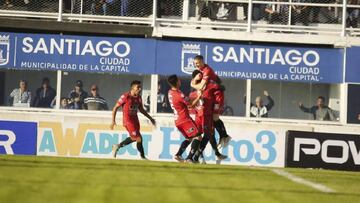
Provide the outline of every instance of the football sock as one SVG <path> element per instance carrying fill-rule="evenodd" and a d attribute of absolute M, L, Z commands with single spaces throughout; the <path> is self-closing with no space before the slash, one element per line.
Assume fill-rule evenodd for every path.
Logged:
<path fill-rule="evenodd" d="M 218 132 L 221 139 L 222 138 L 229 136 L 227 134 L 227 133 L 226 129 L 222 120 L 218 119 L 217 121 L 214 121 L 214 126 Z"/>
<path fill-rule="evenodd" d="M 135 142 L 129 137 L 124 140 L 117 146 L 122 147 L 123 147 L 127 145 L 133 143 L 131 142 Z"/>
<path fill-rule="evenodd" d="M 194 161 L 198 161 L 199 158 L 203 151 L 206 147 L 206 146 L 209 141 L 209 135 L 207 134 L 205 134 L 199 145 L 199 149 L 198 150 L 195 154 L 194 157 Z"/>
<path fill-rule="evenodd" d="M 220 154 L 219 149 L 218 151 L 216 140 L 214 135 L 210 135 L 209 137 L 209 141 L 213 150 L 214 150 L 216 156 L 219 156 Z"/>
<path fill-rule="evenodd" d="M 137 142 L 137 148 L 140 153 L 141 157 L 144 158 L 145 158 L 144 149 L 142 144 L 142 140 L 141 142 Z"/>
<path fill-rule="evenodd" d="M 176 152 L 176 156 L 181 156 L 191 142 L 189 141 L 191 140 L 184 140 L 181 144 L 181 145 L 177 153 Z"/>
<path fill-rule="evenodd" d="M 192 159 L 194 155 L 197 151 L 199 147 L 200 141 L 196 139 L 195 138 L 192 142 L 191 147 L 191 149 L 187 157 L 187 159 Z"/>

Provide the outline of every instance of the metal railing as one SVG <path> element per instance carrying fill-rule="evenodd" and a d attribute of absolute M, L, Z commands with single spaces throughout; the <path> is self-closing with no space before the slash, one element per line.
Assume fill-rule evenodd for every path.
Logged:
<path fill-rule="evenodd" d="M 61 21 L 107 23 L 119 24 L 123 23 L 145 25 L 155 27 L 194 29 L 235 31 L 244 32 L 286 33 L 309 34 L 344 36 L 360 36 L 360 14 L 360 0 L 254 0 L 217 0 L 213 1 L 203 0 L 59 0 L 0 0 L 0 17 L 6 17 L 46 19 Z"/>

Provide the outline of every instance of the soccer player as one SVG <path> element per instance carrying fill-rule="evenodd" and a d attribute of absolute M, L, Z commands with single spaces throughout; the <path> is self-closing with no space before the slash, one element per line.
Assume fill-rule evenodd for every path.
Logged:
<path fill-rule="evenodd" d="M 210 83 L 215 84 L 217 84 L 213 87 L 215 87 L 217 91 L 214 91 L 215 97 L 215 102 L 213 114 L 214 126 L 218 132 L 220 136 L 220 143 L 219 143 L 222 147 L 226 147 L 230 141 L 232 139 L 231 138 L 227 133 L 226 129 L 223 122 L 219 117 L 223 112 L 224 104 L 224 90 L 221 85 L 221 81 L 219 77 L 215 74 L 214 70 L 206 64 L 204 62 L 203 56 L 199 55 L 197 55 L 194 59 L 194 64 L 197 69 L 202 72 L 203 76 L 201 82 L 200 82 L 196 84 L 191 84 L 192 87 L 198 90 L 202 90 L 206 88 L 206 85 Z"/>
<path fill-rule="evenodd" d="M 193 159 L 197 163 L 199 158 L 206 146 L 209 141 L 213 149 L 218 160 L 220 161 L 227 158 L 227 156 L 221 154 L 218 149 L 215 137 L 213 122 L 213 108 L 215 101 L 215 96 L 214 91 L 216 91 L 216 84 L 212 83 L 208 83 L 203 91 L 202 98 L 199 102 L 197 102 L 195 110 L 196 110 L 195 122 L 197 125 L 200 132 L 204 134 L 203 138 L 200 143 L 198 151 Z M 202 74 L 199 70 L 195 70 L 192 74 L 192 79 L 191 83 L 195 83 L 196 84 L 202 81 Z M 197 89 L 190 94 L 189 98 L 195 97 L 199 94 Z"/>
<path fill-rule="evenodd" d="M 128 132 L 130 137 L 127 138 L 120 143 L 113 146 L 112 151 L 113 157 L 116 158 L 118 150 L 123 147 L 132 143 L 133 142 L 137 142 L 137 148 L 140 153 L 141 159 L 147 160 L 146 159 L 142 142 L 142 137 L 140 133 L 140 125 L 137 113 L 138 113 L 138 110 L 150 120 L 153 125 L 156 124 L 155 120 L 147 113 L 143 107 L 142 100 L 140 95 L 141 89 L 141 82 L 136 80 L 131 82 L 131 88 L 129 92 L 123 94 L 119 99 L 113 108 L 112 113 L 112 122 L 109 129 L 113 130 L 116 123 L 115 118 L 116 120 L 116 113 L 121 106 L 123 110 L 123 125 Z"/>
<path fill-rule="evenodd" d="M 168 96 L 171 108 L 172 108 L 175 116 L 175 125 L 185 138 L 175 156 L 175 159 L 180 162 L 183 162 L 184 160 L 181 155 L 186 149 L 189 144 L 192 143 L 190 152 L 186 158 L 186 162 L 193 162 L 192 158 L 197 151 L 200 143 L 201 135 L 194 121 L 190 116 L 188 107 L 193 107 L 200 99 L 202 94 L 200 93 L 195 99 L 191 101 L 187 98 L 185 98 L 184 94 L 180 91 L 181 82 L 177 75 L 170 75 L 167 80 L 171 88 L 168 93 Z"/>

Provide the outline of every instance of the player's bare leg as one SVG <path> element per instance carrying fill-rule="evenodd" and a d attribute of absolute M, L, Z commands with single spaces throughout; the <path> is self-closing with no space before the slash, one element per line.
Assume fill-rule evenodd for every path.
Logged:
<path fill-rule="evenodd" d="M 133 142 L 135 141 L 130 138 L 132 137 L 129 137 L 127 138 L 120 143 L 118 144 L 114 144 L 112 148 L 112 154 L 115 159 L 117 155 L 117 153 L 120 148 L 132 143 Z"/>
<path fill-rule="evenodd" d="M 214 114 L 213 117 L 214 122 L 214 126 L 217 131 L 218 132 L 220 137 L 219 141 L 219 145 L 223 148 L 227 147 L 232 138 L 228 135 L 224 124 L 222 120 L 219 118 L 219 114 Z"/>

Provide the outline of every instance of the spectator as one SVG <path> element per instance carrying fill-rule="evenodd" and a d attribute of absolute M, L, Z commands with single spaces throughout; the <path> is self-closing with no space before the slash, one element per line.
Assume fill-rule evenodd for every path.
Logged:
<path fill-rule="evenodd" d="M 83 108 L 89 110 L 108 110 L 108 106 L 106 101 L 104 98 L 100 97 L 99 92 L 99 88 L 95 84 L 91 86 L 91 96 L 87 97 L 84 101 L 84 105 Z"/>
<path fill-rule="evenodd" d="M 300 109 L 304 112 L 313 114 L 314 120 L 329 121 L 335 121 L 336 119 L 334 114 L 332 110 L 327 106 L 325 106 L 325 98 L 321 96 L 320 95 L 317 99 L 317 103 L 316 106 L 312 106 L 311 108 L 306 108 L 300 101 L 299 105 Z"/>
<path fill-rule="evenodd" d="M 13 3 L 12 5 L 11 0 L 5 0 L 4 7 L 8 8 L 12 8 L 13 7 Z"/>
<path fill-rule="evenodd" d="M 91 14 L 94 15 L 106 15 L 106 1 L 104 0 L 93 0 L 91 6 Z"/>
<path fill-rule="evenodd" d="M 347 14 L 346 23 L 346 27 L 358 28 L 356 27 L 358 27 L 359 9 L 357 8 L 347 8 L 346 10 Z M 358 0 L 348 0 L 348 5 L 357 5 L 359 4 Z"/>
<path fill-rule="evenodd" d="M 250 110 L 250 116 L 253 117 L 268 117 L 269 112 L 275 104 L 274 101 L 267 91 L 264 91 L 264 95 L 266 96 L 268 100 L 268 104 L 264 105 L 263 103 L 263 99 L 260 96 L 256 97 L 255 102 L 255 104 L 251 103 L 249 104 L 251 105 Z M 245 97 L 245 101 L 246 103 L 246 99 Z"/>
<path fill-rule="evenodd" d="M 295 22 L 301 22 L 304 26 L 308 26 L 309 24 L 309 17 L 310 11 L 308 7 L 309 6 L 297 5 L 291 5 L 292 9 L 291 24 L 294 25 L 297 23 Z M 293 0 L 294 3 L 309 3 L 308 0 Z"/>
<path fill-rule="evenodd" d="M 266 14 L 266 18 L 270 24 L 272 24 L 276 22 L 281 23 L 283 24 L 287 22 L 288 18 L 288 7 L 287 5 L 275 4 L 271 4 L 271 3 L 267 5 L 265 9 Z M 281 0 L 272 0 L 275 2 L 281 2 Z"/>
<path fill-rule="evenodd" d="M 168 101 L 166 96 L 161 91 L 161 85 L 162 84 L 158 83 L 157 100 L 157 112 L 161 113 L 168 112 Z M 145 106 L 146 110 L 149 111 L 150 109 L 150 94 L 147 98 L 147 100 Z"/>
<path fill-rule="evenodd" d="M 201 20 L 202 14 L 203 11 L 208 3 L 208 0 L 196 0 L 196 7 L 198 8 L 196 12 L 196 20 L 199 21 Z"/>
<path fill-rule="evenodd" d="M 51 103 L 53 99 L 54 99 L 56 95 L 56 91 L 50 86 L 50 82 L 49 78 L 45 77 L 42 81 L 42 86 L 36 90 L 36 94 L 34 99 L 32 103 L 32 106 L 37 107 L 50 108 Z"/>
<path fill-rule="evenodd" d="M 60 102 L 60 107 L 58 108 L 63 109 L 74 109 L 74 107 L 70 102 L 69 104 L 69 99 L 65 97 L 61 97 Z M 56 106 L 56 97 L 55 97 L 52 102 L 51 104 L 51 108 L 55 108 Z"/>
<path fill-rule="evenodd" d="M 128 0 L 120 0 L 120 16 L 127 16 L 128 14 L 128 4 L 129 4 Z"/>
<path fill-rule="evenodd" d="M 11 93 L 10 96 L 12 99 L 12 106 L 15 106 L 19 104 L 28 104 L 30 107 L 31 97 L 31 91 L 28 90 L 27 83 L 25 80 L 20 80 L 19 83 L 19 88 L 14 89 Z"/>
<path fill-rule="evenodd" d="M 83 83 L 81 80 L 77 80 L 75 83 L 74 89 L 70 92 L 68 97 L 70 98 L 70 104 L 74 106 L 74 109 L 82 109 L 83 103 L 84 103 L 84 99 L 88 96 L 88 93 L 87 92 L 83 90 Z"/>

